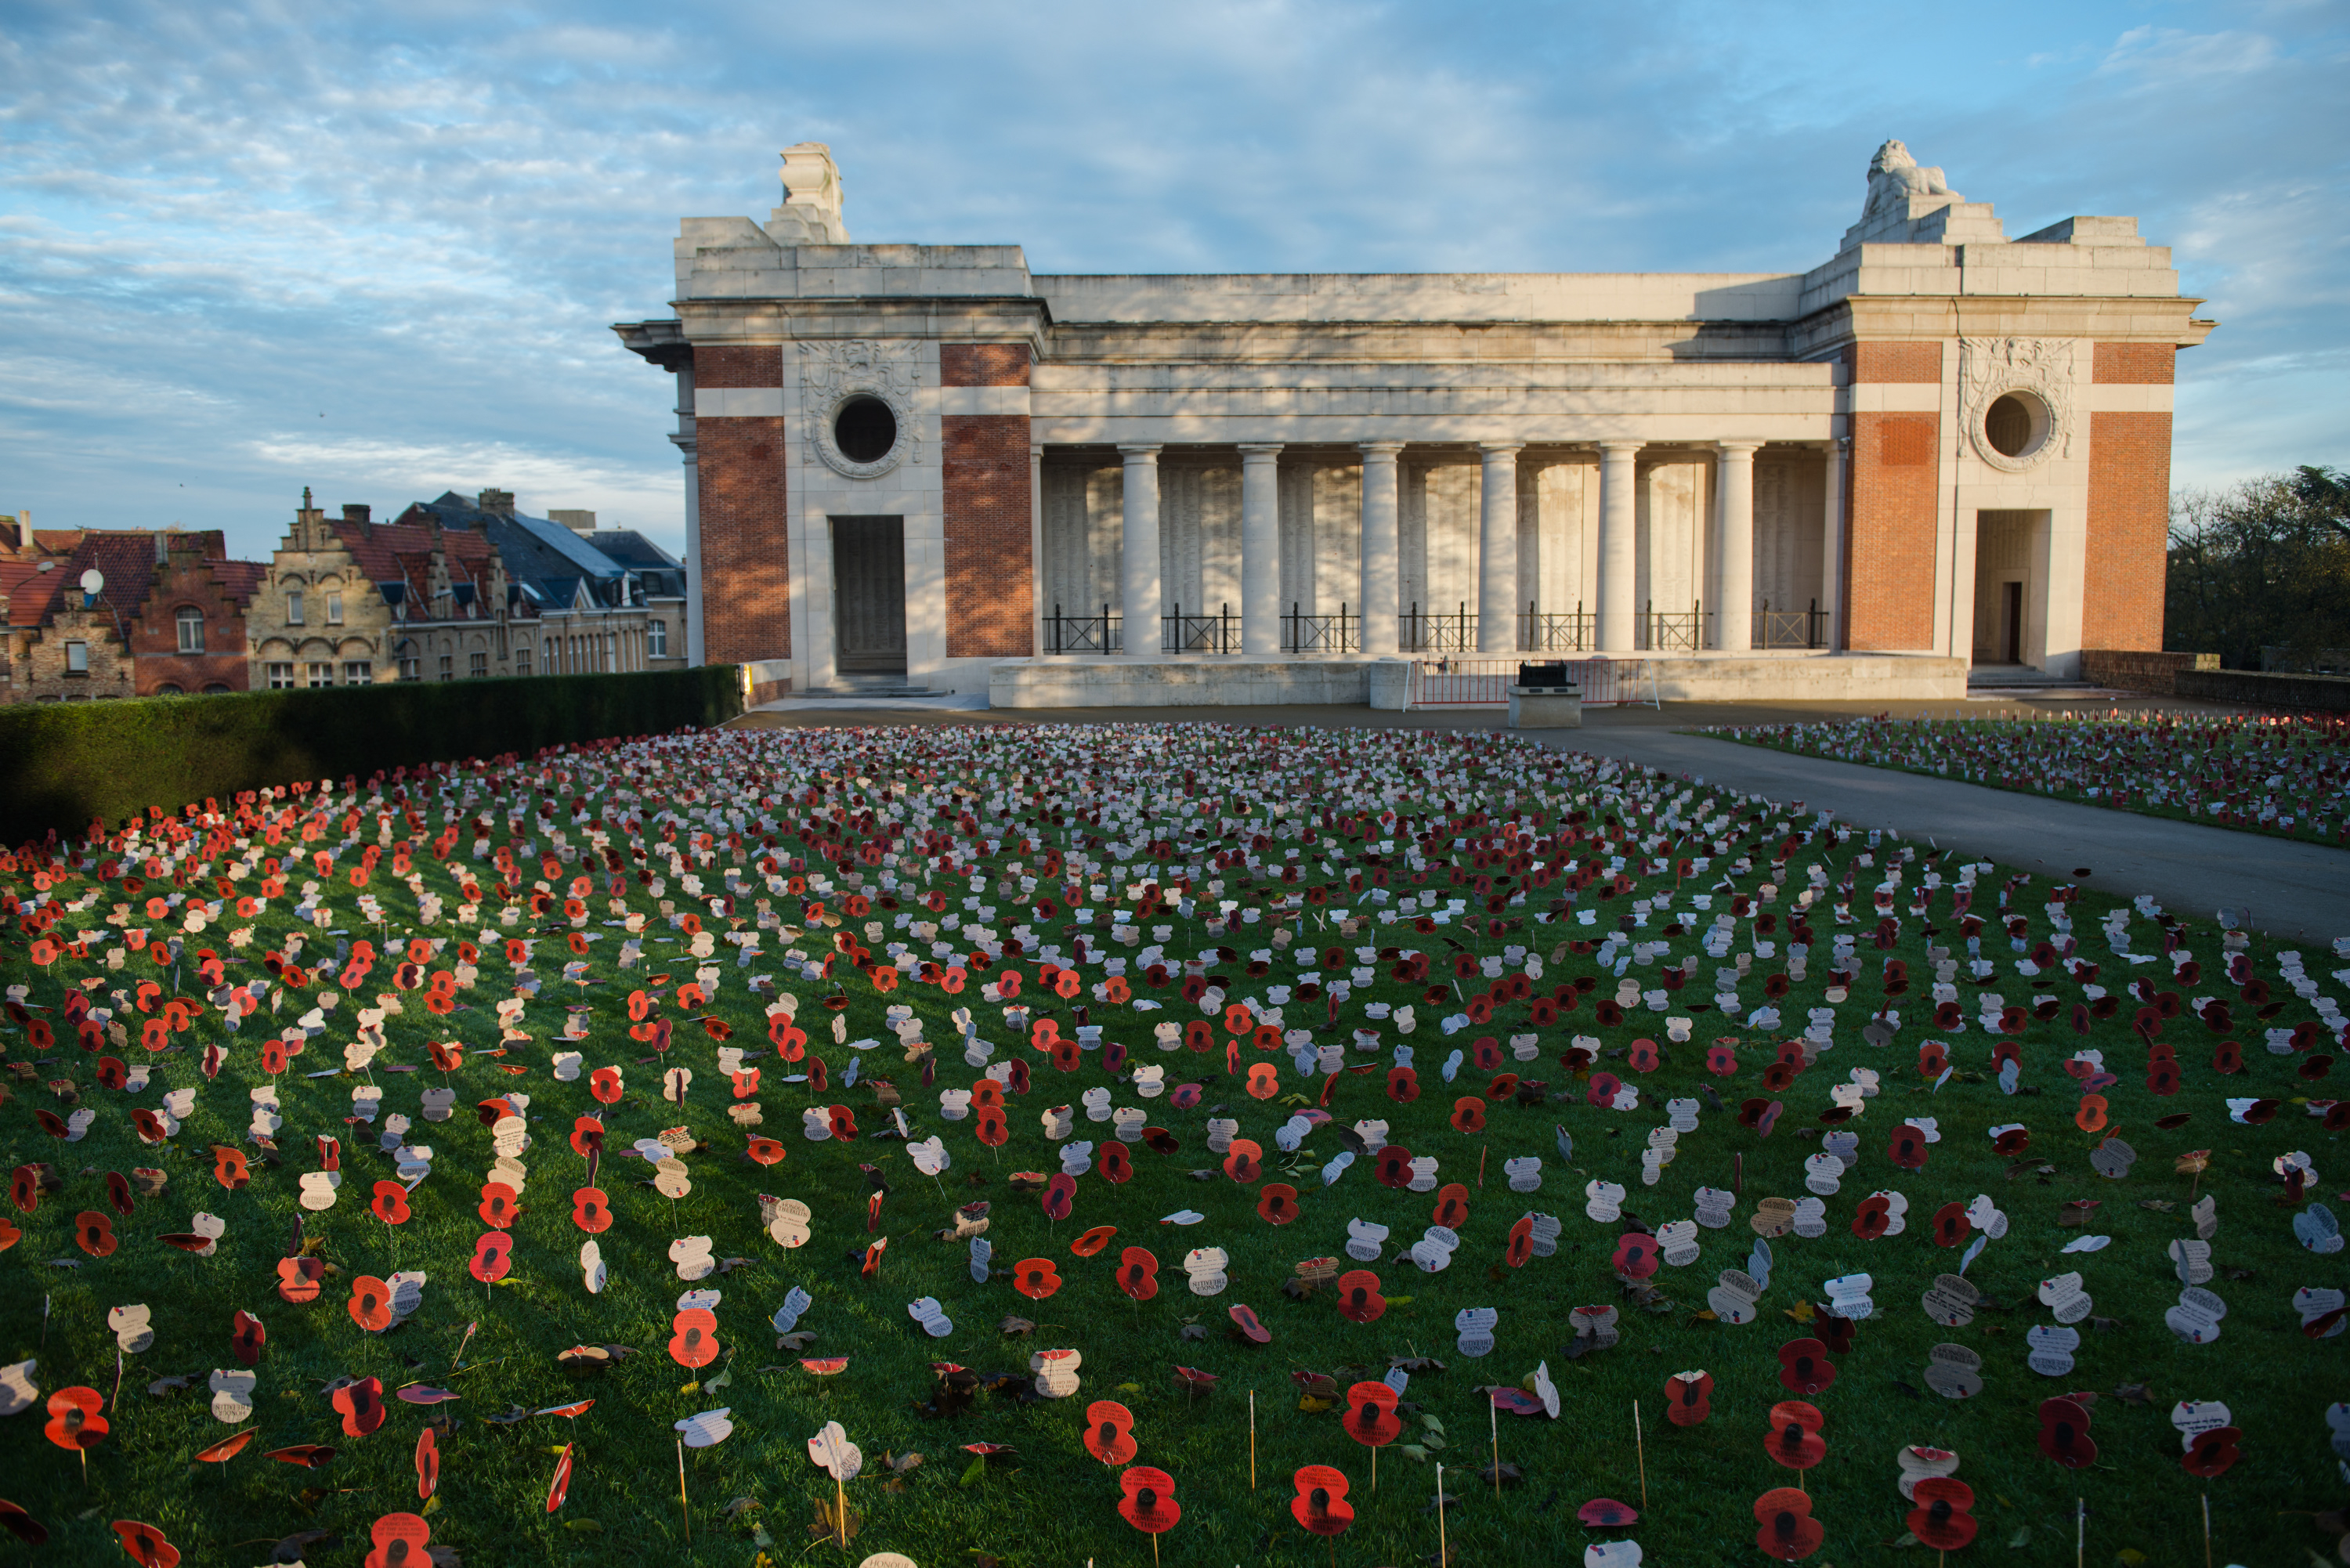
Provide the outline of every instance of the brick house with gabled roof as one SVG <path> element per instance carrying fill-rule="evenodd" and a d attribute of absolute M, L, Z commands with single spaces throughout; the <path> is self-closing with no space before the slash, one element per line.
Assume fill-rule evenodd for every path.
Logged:
<path fill-rule="evenodd" d="M 264 569 L 258 563 L 230 561 L 220 531 L 35 530 L 29 543 L 0 559 L 0 586 L 7 603 L 6 701 L 84 701 L 116 697 L 228 692 L 246 689 L 244 613 Z M 84 579 L 92 569 L 101 575 L 96 593 L 84 590 Z"/>

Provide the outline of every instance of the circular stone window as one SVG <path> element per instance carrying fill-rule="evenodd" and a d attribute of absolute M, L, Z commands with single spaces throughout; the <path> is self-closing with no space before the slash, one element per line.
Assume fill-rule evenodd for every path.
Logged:
<path fill-rule="evenodd" d="M 1992 450 L 2005 458 L 2022 460 L 2033 456 L 2047 440 L 2052 422 L 2047 404 L 2028 393 L 2012 391 L 2001 395 L 1991 403 L 1983 417 L 1984 438 Z"/>
<path fill-rule="evenodd" d="M 834 421 L 834 439 L 841 455 L 855 464 L 871 464 L 887 458 L 897 443 L 898 429 L 896 417 L 889 403 L 875 396 L 860 395 L 848 399 L 839 409 Z"/>

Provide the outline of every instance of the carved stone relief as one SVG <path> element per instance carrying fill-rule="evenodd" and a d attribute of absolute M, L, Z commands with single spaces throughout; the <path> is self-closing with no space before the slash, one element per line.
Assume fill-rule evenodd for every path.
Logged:
<path fill-rule="evenodd" d="M 919 444 L 916 400 L 920 345 L 866 339 L 800 341 L 801 401 L 806 440 L 827 465 L 847 478 L 873 479 L 910 460 L 918 460 Z M 858 396 L 876 397 L 889 405 L 896 422 L 897 438 L 889 451 L 875 461 L 858 463 L 841 452 L 835 436 L 836 421 L 843 405 Z"/>
<path fill-rule="evenodd" d="M 1973 448 L 1984 462 L 2005 472 L 2023 472 L 2035 469 L 2054 456 L 2068 455 L 2074 425 L 2073 389 L 2075 378 L 2075 340 L 2064 338 L 1962 338 L 1961 345 L 1962 412 Z M 2014 456 L 2000 452 L 1990 439 L 1984 417 L 1997 399 L 2013 391 L 2039 403 L 2047 423 L 2029 449 Z"/>

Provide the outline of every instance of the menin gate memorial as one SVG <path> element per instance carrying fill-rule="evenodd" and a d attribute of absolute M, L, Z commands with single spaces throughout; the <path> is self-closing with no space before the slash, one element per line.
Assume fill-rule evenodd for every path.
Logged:
<path fill-rule="evenodd" d="M 1888 140 L 1870 161 L 1862 212 L 1825 263 L 1804 274 L 1032 275 L 1018 245 L 852 244 L 830 151 L 804 143 L 783 154 L 785 201 L 769 218 L 686 218 L 676 244 L 674 317 L 617 326 L 625 346 L 675 377 L 695 599 L 688 610 L 695 659 L 756 661 L 795 691 L 899 687 L 990 692 L 997 706 L 1364 701 L 1375 661 L 1402 658 L 1646 659 L 1665 697 L 1952 697 L 1986 664 L 2076 676 L 2083 649 L 2159 649 L 2175 356 L 2212 329 L 2131 217 L 2074 216 L 2012 241 L 1995 215 Z"/>

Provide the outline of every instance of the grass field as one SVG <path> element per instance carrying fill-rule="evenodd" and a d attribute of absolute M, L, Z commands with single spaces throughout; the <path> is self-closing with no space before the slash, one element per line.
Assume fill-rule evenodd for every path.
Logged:
<path fill-rule="evenodd" d="M 2350 1337 L 2305 1337 L 2292 1295 L 2350 1279 L 2295 1241 L 2293 1217 L 2350 1184 L 2314 1064 L 2337 1054 L 2336 956 L 2304 950 L 2305 996 L 2268 939 L 2240 939 L 2245 984 L 2220 930 L 2146 909 L 1788 816 L 1763 804 L 1492 736 L 1161 727 L 787 732 L 702 735 L 249 803 L 86 847 L 24 853 L 9 868 L 6 1163 L 51 1165 L 57 1179 L 0 1259 L 0 1361 L 36 1360 L 38 1391 L 94 1387 L 111 1428 L 81 1461 L 42 1438 L 40 1406 L 8 1417 L 5 1495 L 50 1532 L 38 1551 L 0 1535 L 0 1563 L 120 1562 L 111 1521 L 151 1522 L 192 1564 L 302 1560 L 359 1564 L 379 1517 L 418 1511 L 418 1436 L 439 1421 L 431 1541 L 474 1563 L 847 1563 L 891 1551 L 928 1568 L 1144 1563 L 1153 1544 L 1119 1517 L 1119 1479 L 1083 1446 L 1089 1402 L 1123 1401 L 1144 1464 L 1170 1473 L 1182 1519 L 1157 1545 L 1166 1564 L 1326 1563 L 1334 1551 L 1292 1519 L 1293 1470 L 1337 1466 L 1357 1514 L 1334 1555 L 1347 1565 L 1434 1561 L 1438 1463 L 1455 1562 L 1546 1565 L 1629 1539 L 1657 1565 L 1758 1561 L 1754 1499 L 1797 1478 L 1764 1452 L 1783 1362 L 1829 1278 L 1867 1272 L 1875 1305 L 1819 1394 L 1827 1457 L 1804 1475 L 1829 1563 L 1914 1563 L 1895 1455 L 1907 1444 L 1953 1449 L 1974 1495 L 1976 1558 L 2070 1564 L 2081 1499 L 2088 1563 L 2171 1564 L 2212 1563 L 2300 1563 L 2336 1547 L 2314 1517 L 2345 1501 L 2325 1407 L 2350 1397 Z M 1802 1199 L 1833 1096 L 1860 1068 L 1881 1075 L 1820 1238 L 1782 1235 L 1756 1322 L 1702 1317 L 1717 1273 L 1746 1264 L 1762 1198 Z M 1400 1256 L 1431 1223 L 1441 1195 L 1383 1187 L 1367 1156 L 1323 1184 L 1345 1129 L 1367 1120 L 1468 1189 L 1457 1252 L 1433 1274 Z M 1651 1230 L 1690 1217 L 1700 1187 L 1734 1189 L 1734 1216 L 1634 1299 L 1610 1262 L 1631 1226 L 1586 1217 L 1595 1179 Z M 2181 1288 L 2166 1247 L 2193 1233 L 2179 1155 L 2208 1148 L 2221 1335 L 2193 1346 L 2164 1325 Z M 511 1275 L 491 1286 L 471 1274 L 494 1141 L 478 1103 L 528 1096 Z M 1396 1357 L 1434 1357 L 1404 1389 L 1406 1432 L 1378 1462 L 1293 1377 L 1378 1378 Z M 1933 1241 L 1936 1210 L 1982 1193 L 2010 1222 L 1966 1272 L 1989 1300 L 1965 1328 L 1929 1322 L 1919 1297 L 1960 1255 Z M 1355 1218 L 1382 1225 L 1383 1316 L 1349 1322 L 1331 1290 L 1284 1293 L 1301 1260 L 1339 1258 Z M 998 1149 L 941 1114 L 941 1092 L 972 1086 L 959 1008 L 998 1063 L 1027 1065 Z M 2070 1376 L 2025 1366 L 2040 1281 L 2075 1268 L 2095 1302 Z M 239 1309 L 266 1327 L 243 1453 L 193 1462 L 234 1429 L 209 1407 Z M 575 1119 L 604 1115 L 602 1293 L 582 1282 Z M 1064 1104 L 1096 1158 L 1057 1223 L 1011 1177 L 1061 1168 L 1040 1114 Z M 2208 1481 L 2182 1469 L 2177 1400 L 2226 1402 L 2243 1460 Z M 433 1153 L 397 1228 L 369 1212 L 392 1114 Z M 817 1521 L 836 1491 L 806 1445 L 830 1420 L 864 1452 L 846 1552 Z M 2093 1392 L 2094 1465 L 2063 1469 L 2036 1446 L 2042 1400 Z M 1560 1417 L 1499 1416 L 1500 1457 L 1522 1477 L 1495 1495 L 1485 1385 L 1518 1386 L 1546 1363 Z M 1114 1124 L 1087 1119 L 1089 1088 L 1173 1137 L 1171 1155 L 1138 1141 L 1123 1186 L 1099 1173 Z M 424 1272 L 414 1313 L 372 1334 L 348 1309 L 354 1278 Z M 78 1213 L 109 1213 L 106 1172 L 163 1171 L 98 1258 L 76 1244 Z M 720 1359 L 692 1370 L 669 1354 L 681 1293 L 715 1288 Z M 701 1140 L 673 1201 L 623 1149 L 681 1125 Z M 1954 1402 L 1928 1388 L 1929 1348 L 1948 1341 L 1981 1354 L 1983 1392 Z M 2150 1025 L 2179 1064 L 2177 1093 L 2152 1093 L 2137 981 L 2185 1004 Z M 1128 1057 L 1117 1075 L 1090 1049 L 1065 1074 L 1029 1032 L 1077 1033 L 1080 1008 Z M 324 1389 L 344 1376 L 381 1380 L 382 1427 L 350 1438 Z M 940 1361 L 1008 1378 L 960 1413 L 931 1415 Z M 952 1158 L 936 1182 L 913 1168 L 874 1081 Z M 2102 1052 L 2109 1125 L 2084 1132 L 2069 1056 Z M 1258 1180 L 1232 1180 L 1206 1145 L 1211 1116 L 1263 1148 Z M 1074 1397 L 1024 1397 L 1034 1352 L 1082 1352 Z M 1668 1424 L 1667 1379 L 1702 1367 L 1714 1378 L 1710 1420 Z M 931 1235 L 984 1199 L 994 1273 L 974 1284 L 966 1243 Z M 297 1227 L 328 1269 L 307 1305 L 276 1289 Z M 341 1140 L 341 1187 L 323 1212 L 297 1202 L 322 1135 Z M 1445 1063 L 1486 1037 L 1536 1091 L 1487 1099 L 1493 1071 Z M 812 1239 L 787 1251 L 763 1228 L 760 1193 L 806 1202 Z M 1640 1153 L 1680 1098 L 1701 1106 L 1652 1188 Z M 1763 1077 L 1820 1008 L 1830 1044 L 1780 1089 Z M 1877 1189 L 1908 1196 L 1905 1232 L 1864 1241 L 1852 1223 Z M 1529 1211 L 1560 1219 L 1556 1255 L 1508 1262 L 1509 1231 Z M 672 1423 L 723 1407 L 733 1431 L 682 1466 Z M 1577 1355 L 1571 1310 L 1617 1305 L 1620 1343 Z M 1951 951 L 1963 1030 L 1936 1026 L 1932 943 Z M 1130 1302 L 1113 1277 L 1127 1246 L 1156 1255 L 1158 1294 Z M 1237 1066 L 1273 1068 L 1272 1098 L 1227 1072 L 1227 1007 L 1247 1000 Z M 109 1308 L 150 1308 L 153 1346 L 119 1360 Z M 682 1281 L 671 1242 L 700 1235 L 736 1268 Z M 1218 1246 L 1230 1255 L 1222 1293 L 1191 1293 L 1183 1255 Z M 167 1143 L 141 1142 L 131 1112 L 192 1092 Z M 70 1144 L 43 1130 L 67 1081 L 94 1118 Z M 160 1242 L 202 1210 L 226 1223 L 210 1257 Z M 317 1009 L 305 1050 L 272 1078 L 262 1044 Z M 1329 1116 L 1290 1157 L 1274 1133 L 1327 1089 Z M 1920 1170 L 1888 1157 L 1907 1117 L 1939 1124 Z M 1455 1314 L 1496 1309 L 1491 1354 L 1459 1354 Z M 811 1344 L 785 1351 L 769 1319 L 798 1286 Z M 1583 1503 L 1646 1498 L 1636 1526 L 1587 1530 Z M 808 1059 L 778 1059 L 769 1010 L 788 996 Z M 1985 1033 L 1982 992 L 2054 1015 Z M 2094 979 L 2073 979 L 2045 949 L 2062 914 Z M 2295 1208 L 2272 1164 L 2298 1149 L 2319 1173 Z M 1969 882 L 1988 984 L 1973 985 L 1957 889 Z M 2120 1180 L 2092 1169 L 2091 1149 L 2116 1133 L 2137 1155 Z M 805 1111 L 849 1109 L 858 1137 L 809 1141 Z M 1781 1018 L 1725 1020 L 1715 977 L 1747 955 L 1736 1006 Z M 1053 1260 L 1058 1291 L 1032 1300 L 1012 1283 L 1023 1260 Z M 383 1046 L 357 1072 L 344 1054 L 384 997 Z M 1185 1000 L 1185 962 L 1203 953 L 1225 1002 Z M 69 994 L 106 1011 L 96 1052 L 78 1048 Z M 254 1091 L 276 1085 L 275 1153 L 253 1137 Z M 557 1364 L 578 1344 L 634 1349 L 598 1372 Z M 1625 978 L 1668 1003 L 1601 1021 Z M 1205 1024 L 1211 1049 L 1161 1048 L 1159 1023 Z M 1292 1040 L 1372 1072 L 1301 1073 Z M 1269 1181 L 1296 1188 L 1294 1223 L 1259 1218 Z M 172 995 L 194 1003 L 185 1029 L 141 1043 Z M 550 1513 L 546 1490 L 564 1444 L 576 1443 L 567 1501 Z M 101 1057 L 151 1071 L 143 1089 L 103 1087 Z M 1418 1099 L 1388 1096 L 1397 1047 L 1412 1050 Z M 338 1450 L 317 1469 L 262 1457 L 304 1442 Z M 249 1185 L 216 1181 L 214 1145 L 248 1157 Z M 1991 1049 L 2021 1043 L 2018 1092 L 2002 1094 Z M 1541 1189 L 1513 1194 L 1503 1162 L 1538 1157 Z M 2231 1121 L 2230 1097 L 2278 1101 L 2264 1126 Z M 1784 1105 L 1768 1136 L 1738 1119 L 1750 1098 Z M 737 1099 L 716 1033 L 762 1081 Z M 1592 1103 L 1597 1072 L 1638 1093 L 1627 1109 Z M 1024 1022 L 982 995 L 1018 971 Z M 1800 980 L 1788 962 L 1800 903 L 1814 938 Z M 908 1314 L 926 1295 L 953 1320 L 933 1339 Z M 930 1087 L 887 1008 L 934 1051 Z M 2024 1123 L 2028 1155 L 1997 1153 L 1990 1128 Z M 1253 1307 L 1271 1343 L 1232 1337 L 1234 1304 Z M 600 1106 L 590 1074 L 619 1065 L 624 1097 Z M 1076 975 L 1073 998 L 1039 985 L 1044 959 Z M 230 987 L 256 993 L 258 1012 L 229 1029 Z M 1887 1005 L 1901 1018 L 1883 1046 L 1861 1032 Z M 432 1407 L 393 1397 L 403 1384 L 455 1392 Z M 1950 1076 L 1919 1070 L 1928 1040 L 1947 1045 Z M 1482 1132 L 1451 1125 L 1462 1097 L 1483 1103 Z M 1090 1258 L 1070 1243 L 1104 1224 L 1118 1235 Z M 748 1159 L 753 1134 L 781 1141 L 780 1164 Z M 423 1120 L 424 1092 L 447 1088 L 454 1114 Z M 374 1085 L 381 1108 L 354 1125 L 353 1091 Z M 1499 985 L 1490 1019 L 1445 1026 Z M 867 1165 L 889 1189 L 870 1234 Z M 2241 1043 L 2241 1072 L 2213 1070 L 2221 1040 Z M 494 1418 L 592 1398 L 584 1414 Z M 2118 1005 L 2074 1025 L 2098 984 Z M 714 996 L 679 996 L 710 965 Z M 1221 1379 L 1187 1393 L 1179 1364 Z"/>
<path fill-rule="evenodd" d="M 1701 732 L 1783 751 L 1942 777 L 2094 805 L 2306 841 L 2342 843 L 2350 823 L 2350 722 L 2327 715 L 2218 717 L 2179 714 L 2015 720 L 1865 718 L 1770 726 L 1711 726 Z"/>

